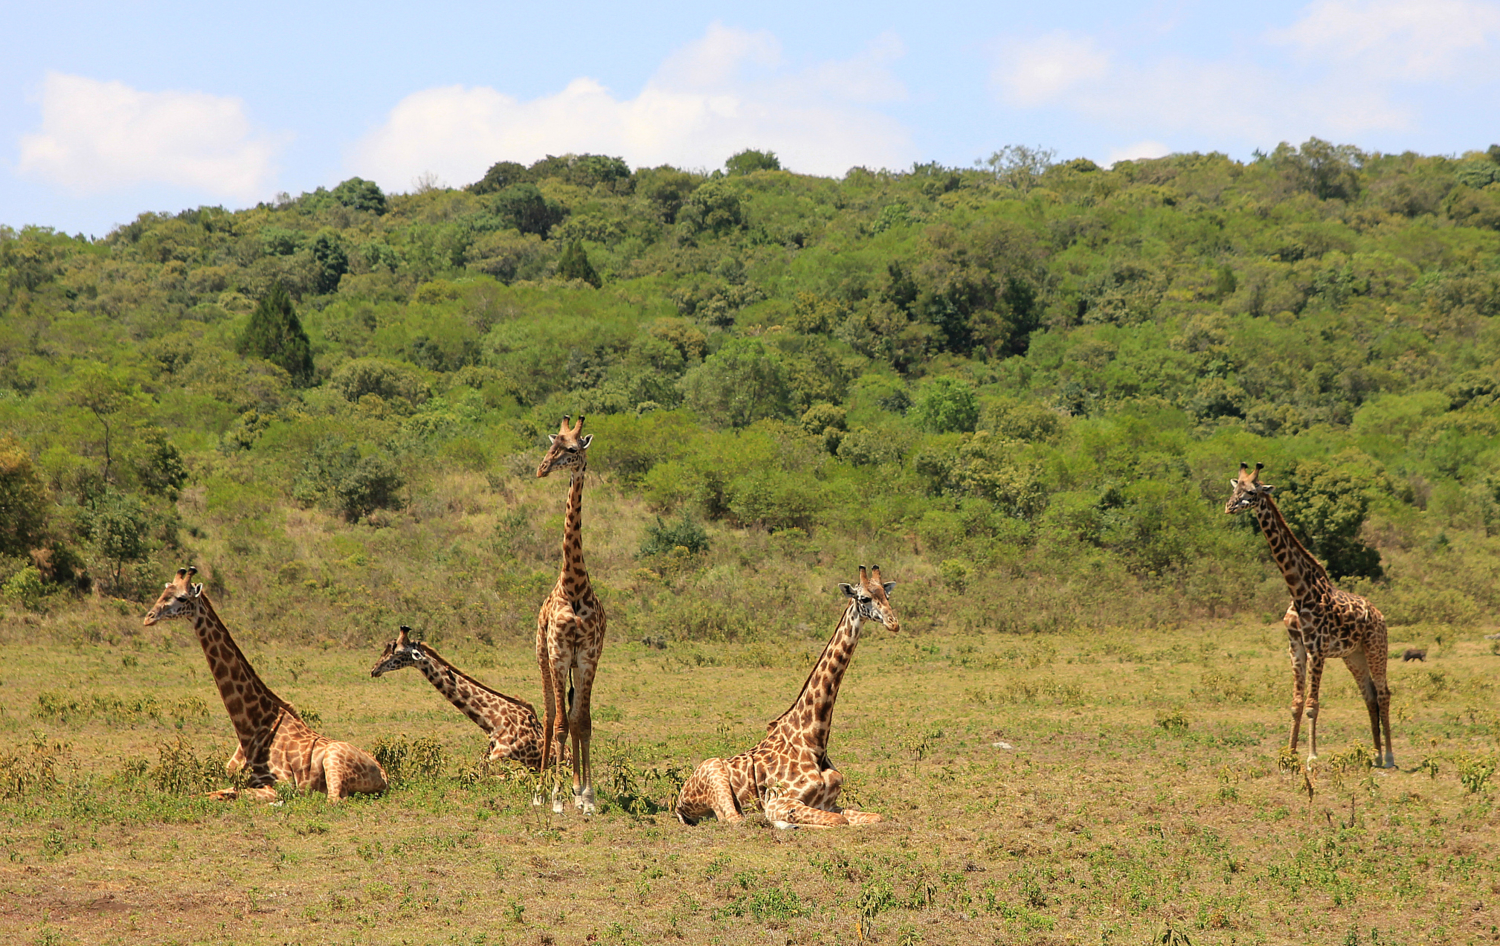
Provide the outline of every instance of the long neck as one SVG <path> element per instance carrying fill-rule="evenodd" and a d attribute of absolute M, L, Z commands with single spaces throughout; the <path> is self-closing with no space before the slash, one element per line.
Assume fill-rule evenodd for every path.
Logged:
<path fill-rule="evenodd" d="M 1293 534 L 1274 502 L 1268 495 L 1253 506 L 1263 533 L 1268 541 L 1273 557 L 1280 566 L 1293 599 L 1302 600 L 1332 585 L 1324 568 Z"/>
<path fill-rule="evenodd" d="M 580 469 L 571 473 L 566 510 L 562 548 L 563 563 L 560 581 L 568 592 L 570 598 L 575 598 L 590 585 L 584 561 L 582 543 L 582 510 L 584 470 Z"/>
<path fill-rule="evenodd" d="M 501 715 L 507 704 L 531 710 L 530 705 L 484 686 L 443 659 L 427 645 L 422 646 L 428 660 L 417 663 L 431 684 L 456 707 L 486 732 L 493 732 Z"/>
<path fill-rule="evenodd" d="M 251 738 L 275 726 L 283 707 L 296 716 L 295 711 L 263 682 L 237 645 L 204 593 L 197 598 L 198 610 L 192 622 L 225 706 L 242 745 L 246 745 Z"/>
<path fill-rule="evenodd" d="M 834 632 L 808 677 L 798 697 L 784 714 L 768 725 L 768 733 L 778 733 L 788 741 L 822 751 L 826 749 L 835 703 L 843 677 L 851 661 L 859 639 L 861 624 L 857 605 L 852 602 L 844 612 Z"/>

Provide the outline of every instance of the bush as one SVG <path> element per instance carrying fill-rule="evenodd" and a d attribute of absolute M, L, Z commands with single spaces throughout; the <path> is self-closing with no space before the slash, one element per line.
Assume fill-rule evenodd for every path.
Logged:
<path fill-rule="evenodd" d="M 42 611 L 45 607 L 45 601 L 51 589 L 43 579 L 38 568 L 28 566 L 19 571 L 6 581 L 0 592 L 8 599 L 31 611 Z"/>
<path fill-rule="evenodd" d="M 340 514 L 348 521 L 354 521 L 380 508 L 399 509 L 403 504 L 399 493 L 405 484 L 404 478 L 391 460 L 379 454 L 361 456 L 359 448 L 336 437 L 328 437 L 318 443 L 293 484 L 293 496 L 304 504 L 325 506 Z"/>
<path fill-rule="evenodd" d="M 641 544 L 639 556 L 646 557 L 670 553 L 677 548 L 683 548 L 694 554 L 709 551 L 710 543 L 706 530 L 684 510 L 680 520 L 670 525 L 665 524 L 659 516 L 654 526 L 647 526 L 645 541 Z"/>
<path fill-rule="evenodd" d="M 908 415 L 919 428 L 936 433 L 973 432 L 979 420 L 979 403 L 974 388 L 966 382 L 950 377 L 941 377 L 936 379 L 919 393 L 916 403 Z"/>

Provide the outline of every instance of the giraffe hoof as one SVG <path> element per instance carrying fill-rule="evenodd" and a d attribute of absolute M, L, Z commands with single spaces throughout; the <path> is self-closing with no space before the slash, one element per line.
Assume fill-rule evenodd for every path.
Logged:
<path fill-rule="evenodd" d="M 558 814 L 564 813 L 565 808 L 560 798 L 555 798 L 552 803 L 552 807 L 553 813 Z"/>

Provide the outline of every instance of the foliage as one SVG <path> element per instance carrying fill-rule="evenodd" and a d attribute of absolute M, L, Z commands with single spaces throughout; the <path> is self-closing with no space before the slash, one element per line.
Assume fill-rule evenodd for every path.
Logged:
<path fill-rule="evenodd" d="M 274 283 L 252 313 L 249 321 L 237 341 L 237 350 L 240 354 L 262 358 L 284 369 L 298 385 L 310 382 L 313 374 L 313 359 L 309 339 L 294 311 L 290 295 L 279 281 Z"/>
<path fill-rule="evenodd" d="M 786 416 L 790 411 L 790 392 L 786 370 L 779 356 L 757 339 L 733 338 L 701 364 L 686 373 L 680 383 L 687 405 L 711 423 L 719 426 L 744 427 L 760 419 Z"/>
<path fill-rule="evenodd" d="M 726 160 L 725 167 L 726 173 L 730 175 L 744 175 L 760 171 L 777 171 L 782 170 L 780 162 L 774 152 L 747 149 L 733 155 Z"/>
<path fill-rule="evenodd" d="M 685 511 L 675 523 L 667 524 L 658 516 L 654 526 L 647 526 L 645 538 L 641 545 L 639 554 L 643 557 L 667 554 L 678 548 L 683 548 L 694 554 L 707 552 L 711 546 L 706 530 Z"/>
<path fill-rule="evenodd" d="M 557 262 L 557 276 L 562 279 L 580 280 L 596 288 L 602 287 L 602 280 L 589 261 L 587 254 L 579 240 L 572 240 Z"/>
<path fill-rule="evenodd" d="M 1500 388 L 1500 161 L 1481 149 L 1457 157 L 1381 154 L 1311 138 L 1244 162 L 1212 153 L 1097 164 L 1012 144 L 970 168 L 931 163 L 824 179 L 781 170 L 770 152 L 743 150 L 712 175 L 585 154 L 495 164 L 472 187 L 391 194 L 358 179 L 236 212 L 210 207 L 142 215 L 98 241 L 34 227 L 0 229 L 0 577 L 16 583 L 7 606 L 44 608 L 48 623 L 85 608 L 90 570 L 106 596 L 139 595 L 184 557 L 235 563 L 235 593 L 257 598 L 268 575 L 294 618 L 271 634 L 312 635 L 312 625 L 385 620 L 417 600 L 444 600 L 438 575 L 477 575 L 501 521 L 510 522 L 542 439 L 563 413 L 588 415 L 613 550 L 596 561 L 602 587 L 631 587 L 638 620 L 669 612 L 706 637 L 735 634 L 738 601 L 660 606 L 630 578 L 658 514 L 666 530 L 684 513 L 722 529 L 708 550 L 649 570 L 662 590 L 729 561 L 785 601 L 784 576 L 825 569 L 835 549 L 900 549 L 912 571 L 963 592 L 938 623 L 1033 632 L 1109 620 L 1146 626 L 1275 610 L 1280 578 L 1253 521 L 1220 513 L 1237 462 L 1261 460 L 1291 527 L 1337 579 L 1381 608 L 1395 629 L 1435 621 L 1470 627 L 1500 608 Z M 512 627 L 556 547 L 544 523 L 529 514 L 503 534 L 516 569 L 476 596 L 493 627 Z"/>
<path fill-rule="evenodd" d="M 0 436 L 0 555 L 21 555 L 40 544 L 47 524 L 47 498 L 44 486 L 29 455 L 21 443 L 12 437 Z"/>

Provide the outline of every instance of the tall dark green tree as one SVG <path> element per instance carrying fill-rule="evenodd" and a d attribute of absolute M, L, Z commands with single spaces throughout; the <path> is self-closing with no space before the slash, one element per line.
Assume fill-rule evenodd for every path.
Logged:
<path fill-rule="evenodd" d="M 312 380 L 314 368 L 310 342 L 294 311 L 291 299 L 283 285 L 278 280 L 258 304 L 237 344 L 238 354 L 262 358 L 285 369 L 299 386 L 307 384 Z"/>
<path fill-rule="evenodd" d="M 598 289 L 602 285 L 602 280 L 589 261 L 587 254 L 579 240 L 572 240 L 558 261 L 557 276 L 563 279 L 579 279 Z"/>

